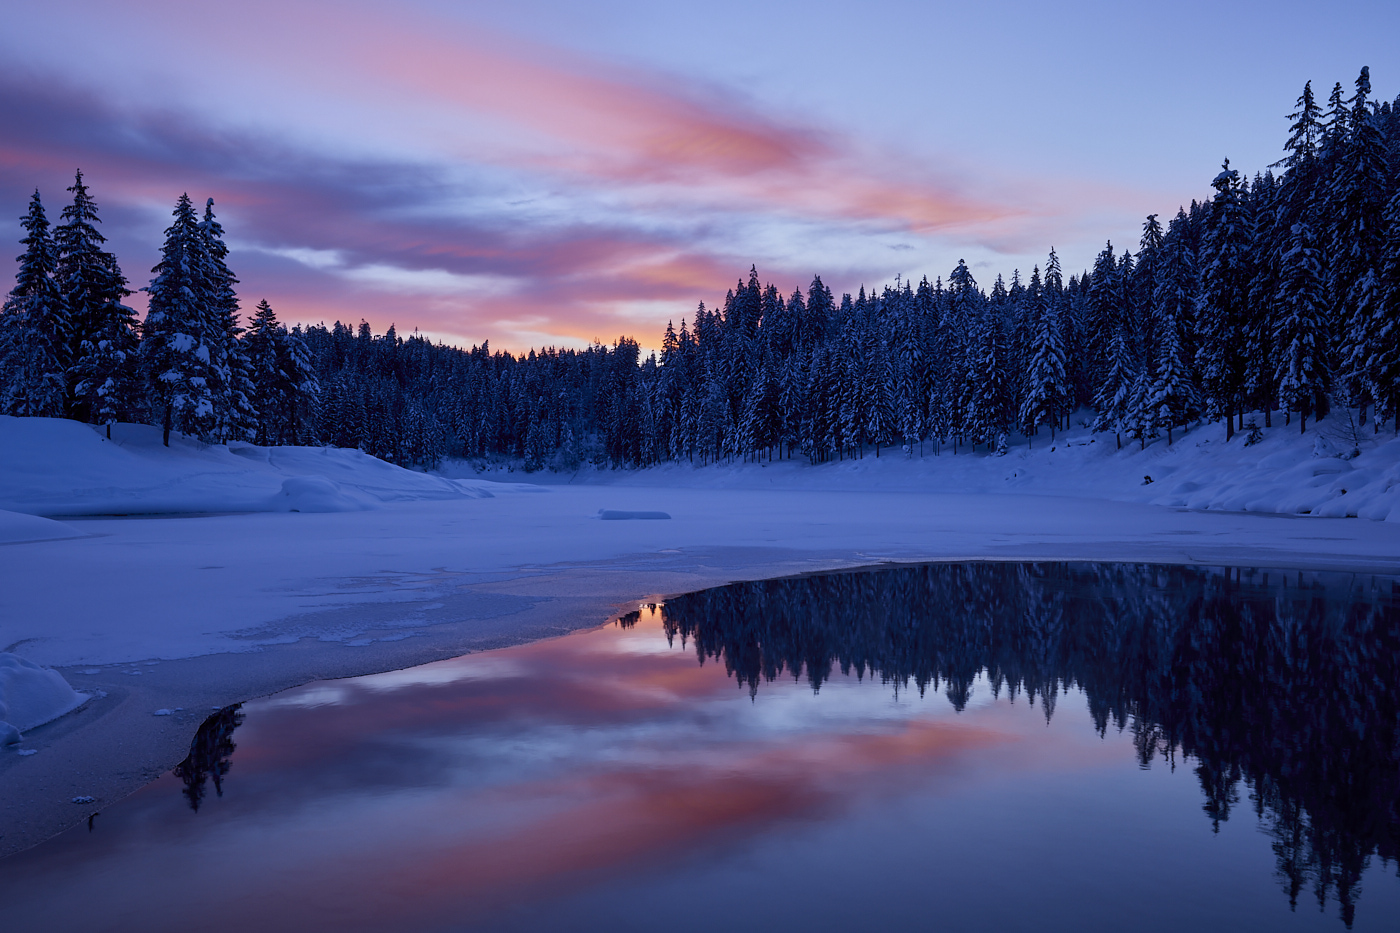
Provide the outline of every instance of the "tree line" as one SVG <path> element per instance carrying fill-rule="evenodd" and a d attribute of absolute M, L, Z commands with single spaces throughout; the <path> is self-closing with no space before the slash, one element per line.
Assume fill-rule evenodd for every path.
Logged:
<path fill-rule="evenodd" d="M 1225 161 L 1210 198 L 1181 208 L 1164 224 L 1156 213 L 1145 218 L 1136 253 L 1107 244 L 1090 269 L 1066 278 L 1053 248 L 1044 264 L 983 287 L 961 260 L 949 275 L 836 297 L 820 278 L 786 296 L 751 270 L 714 309 L 702 305 L 677 329 L 668 323 L 659 354 L 645 355 L 631 337 L 578 350 L 549 348 L 517 355 L 480 346 L 462 349 L 341 324 L 285 328 L 265 301 L 241 328 L 234 279 L 211 200 L 201 217 L 182 195 L 151 283 L 144 322 L 121 302 L 130 295 L 114 257 L 103 251 L 95 207 L 79 175 L 60 223 L 50 234 L 37 191 L 30 204 L 18 278 L 0 316 L 0 412 L 149 423 L 215 442 L 233 440 L 354 447 L 395 462 L 430 466 L 446 456 L 511 458 L 531 468 L 573 469 L 583 462 L 633 467 L 669 461 L 804 456 L 815 462 L 897 447 L 907 454 L 971 447 L 995 451 L 1063 429 L 1074 412 L 1089 410 L 1095 429 L 1143 445 L 1205 421 L 1224 421 L 1229 438 L 1255 416 L 1307 425 L 1341 404 L 1375 427 L 1400 414 L 1400 103 L 1373 101 L 1368 68 L 1362 68 L 1349 97 L 1337 83 L 1324 108 L 1307 83 L 1292 114 L 1284 159 L 1248 180 Z"/>

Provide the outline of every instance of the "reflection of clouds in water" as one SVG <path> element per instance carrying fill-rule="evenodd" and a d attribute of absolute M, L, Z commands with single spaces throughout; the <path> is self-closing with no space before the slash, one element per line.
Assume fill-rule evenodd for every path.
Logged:
<path fill-rule="evenodd" d="M 275 709 L 309 709 L 342 704 L 355 691 L 344 685 L 330 684 L 315 684 L 271 697 L 249 702 L 245 708 L 250 712 Z"/>
<path fill-rule="evenodd" d="M 363 692 L 387 693 L 417 688 L 446 686 L 465 682 L 503 680 L 526 676 L 529 671 L 523 666 L 501 657 L 484 654 L 480 656 L 468 656 L 413 668 L 357 677 L 343 682 L 317 683 L 290 690 L 278 695 L 248 704 L 248 710 L 287 708 L 313 708 L 359 702 Z"/>
<path fill-rule="evenodd" d="M 521 664 L 494 654 L 467 656 L 424 666 L 357 678 L 356 683 L 374 692 L 385 692 L 414 687 L 427 687 L 474 681 L 501 680 L 525 676 L 528 672 Z"/>
<path fill-rule="evenodd" d="M 941 694 L 901 691 L 897 699 L 893 687 L 843 678 L 827 682 L 816 695 L 805 682 L 776 682 L 754 699 L 727 678 L 716 682 L 714 666 L 701 674 L 706 691 L 674 692 L 649 684 L 655 662 L 691 669 L 699 666 L 692 654 L 667 657 L 636 653 L 636 663 L 610 680 L 609 691 L 627 696 L 605 716 L 585 722 L 572 721 L 566 692 L 551 716 L 547 708 L 538 715 L 440 735 L 391 738 L 394 743 L 410 745 L 440 756 L 456 782 L 468 785 L 499 784 L 527 775 L 537 778 L 560 771 L 690 768 L 699 774 L 720 770 L 745 771 L 759 754 L 778 752 L 798 758 L 824 758 L 826 751 L 861 736 L 892 736 L 964 717 L 958 728 L 972 728 L 971 713 L 994 704 L 990 688 L 979 676 L 972 704 L 960 715 Z M 561 648 L 572 639 L 578 661 L 595 652 L 600 640 L 621 641 L 619 635 L 605 630 L 555 642 Z M 624 637 L 640 641 L 634 631 Z M 659 632 L 649 633 L 665 643 Z"/>

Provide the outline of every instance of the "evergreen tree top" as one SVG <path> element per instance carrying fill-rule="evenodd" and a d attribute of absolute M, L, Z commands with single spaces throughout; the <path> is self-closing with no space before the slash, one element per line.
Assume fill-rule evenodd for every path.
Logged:
<path fill-rule="evenodd" d="M 1317 150 L 1320 144 L 1324 128 L 1321 118 L 1321 110 L 1316 102 L 1311 86 L 1311 81 L 1307 81 L 1295 105 L 1297 109 L 1287 117 L 1291 121 L 1289 138 L 1283 147 L 1288 154 L 1279 164 L 1290 170 L 1301 165 L 1309 164 L 1316 159 Z"/>
<path fill-rule="evenodd" d="M 64 208 L 61 214 L 61 225 L 54 233 L 60 237 L 59 230 L 67 231 L 62 235 L 73 241 L 80 239 L 98 246 L 105 242 L 105 237 L 92 225 L 100 222 L 96 204 L 83 181 L 82 171 L 78 169 L 75 173 L 75 184 L 65 190 L 73 194 L 73 201 Z"/>
<path fill-rule="evenodd" d="M 1239 184 L 1239 172 L 1230 168 L 1229 159 L 1225 158 L 1222 164 L 1222 170 L 1211 183 L 1212 187 L 1216 189 L 1218 193 L 1223 194 L 1227 191 L 1233 191 Z"/>
<path fill-rule="evenodd" d="M 1140 241 L 1140 250 L 1144 252 L 1152 252 L 1161 248 L 1164 238 L 1163 229 L 1157 214 L 1148 214 L 1143 226 L 1143 232 Z"/>
<path fill-rule="evenodd" d="M 31 197 L 28 211 L 21 219 L 21 225 L 27 234 L 20 241 L 25 248 L 24 252 L 16 258 L 19 265 L 12 296 L 33 296 L 47 293 L 51 287 L 49 278 L 56 265 L 56 253 L 50 231 L 50 225 L 41 201 L 40 192 L 36 189 Z"/>
<path fill-rule="evenodd" d="M 1047 290 L 1057 293 L 1063 290 L 1063 280 L 1060 262 L 1053 245 L 1050 250 L 1044 276 L 1044 285 Z"/>

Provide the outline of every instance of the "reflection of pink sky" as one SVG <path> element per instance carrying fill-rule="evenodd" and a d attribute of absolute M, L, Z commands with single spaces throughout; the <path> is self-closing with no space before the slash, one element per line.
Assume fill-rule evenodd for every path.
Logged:
<path fill-rule="evenodd" d="M 588 885 L 590 878 L 678 861 L 809 823 L 839 819 L 859 802 L 911 793 L 954 795 L 979 785 L 988 775 L 1081 770 L 1123 760 L 1123 748 L 1098 741 L 1089 729 L 1051 735 L 1039 710 L 993 703 L 953 717 L 946 701 L 936 695 L 893 718 L 794 719 L 790 725 L 756 734 L 742 726 L 763 711 L 713 662 L 700 667 L 691 649 L 634 650 L 661 638 L 656 621 L 645 619 L 637 629 L 596 631 L 431 665 L 407 675 L 314 685 L 249 705 L 227 783 L 229 802 L 210 802 L 197 820 L 213 822 L 201 835 L 168 778 L 108 815 L 107 836 L 60 840 L 49 856 L 68 860 L 60 883 L 94 891 L 88 903 L 161 903 L 158 920 L 137 906 L 144 929 L 172 928 L 198 920 L 203 930 L 303 929 L 335 919 L 336 928 L 377 930 L 463 915 Z M 787 678 L 761 687 L 758 701 L 811 711 L 810 687 Z M 465 760 L 451 757 L 460 735 L 486 742 Z M 323 700 L 337 691 L 341 702 L 308 712 L 295 706 L 298 696 Z M 374 785 L 382 767 L 404 766 L 397 783 Z M 147 843 L 137 826 L 165 826 Z M 864 689 L 889 698 L 892 688 L 870 683 Z M 555 749 L 537 763 L 529 748 Z M 615 750 L 602 756 L 596 742 L 616 742 Z M 849 679 L 838 676 L 824 692 L 842 689 Z"/>

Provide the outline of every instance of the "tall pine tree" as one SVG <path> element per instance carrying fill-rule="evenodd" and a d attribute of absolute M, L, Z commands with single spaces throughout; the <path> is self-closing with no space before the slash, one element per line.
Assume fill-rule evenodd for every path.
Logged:
<path fill-rule="evenodd" d="M 173 212 L 174 221 L 166 231 L 161 261 L 153 268 L 154 278 L 144 290 L 149 294 L 148 312 L 142 327 L 141 357 L 148 377 L 149 408 L 152 419 L 161 426 L 167 447 L 172 429 L 213 441 L 219 428 L 219 404 L 215 397 L 221 386 L 219 348 L 227 338 L 222 318 L 210 312 L 210 265 L 206 239 L 188 194 L 181 195 Z"/>
<path fill-rule="evenodd" d="M 63 210 L 60 223 L 53 231 L 58 257 L 55 279 L 70 309 L 72 324 L 68 346 L 71 361 L 69 410 L 70 416 L 108 427 L 117 420 L 139 418 L 136 361 L 138 322 L 135 311 L 123 303 L 131 293 L 114 255 L 103 248 L 106 239 L 96 227 L 101 218 L 79 171 L 70 189 L 74 201 Z"/>
<path fill-rule="evenodd" d="M 21 225 L 26 232 L 15 285 L 0 310 L 0 413 L 22 416 L 62 417 L 66 411 L 67 391 L 68 349 L 72 327 L 70 311 L 54 278 L 58 257 L 40 195 L 36 189 Z"/>

